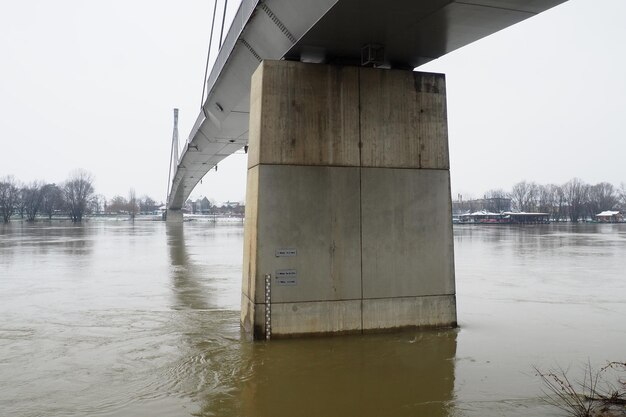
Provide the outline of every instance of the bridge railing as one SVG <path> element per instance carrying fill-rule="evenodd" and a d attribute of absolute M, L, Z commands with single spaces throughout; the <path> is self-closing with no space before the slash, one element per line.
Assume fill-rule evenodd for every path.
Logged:
<path fill-rule="evenodd" d="M 207 81 L 207 90 L 209 95 L 227 60 L 235 46 L 241 34 L 246 23 L 249 19 L 260 0 L 239 0 L 241 1 L 238 9 L 235 15 L 222 45 L 221 46 L 217 57 Z"/>
<path fill-rule="evenodd" d="M 234 49 L 246 23 L 254 11 L 260 0 L 239 0 L 239 5 L 237 11 L 229 25 L 224 25 L 226 31 L 226 35 L 221 45 L 218 45 L 218 54 L 214 61 L 205 86 L 207 92 L 205 102 L 201 104 L 204 106 L 210 95 L 212 90 L 232 51 Z M 201 111 L 187 139 L 188 144 L 195 136 L 198 130 L 206 118 L 203 111 Z M 220 33 L 222 27 L 221 22 L 214 27 L 214 32 Z"/>

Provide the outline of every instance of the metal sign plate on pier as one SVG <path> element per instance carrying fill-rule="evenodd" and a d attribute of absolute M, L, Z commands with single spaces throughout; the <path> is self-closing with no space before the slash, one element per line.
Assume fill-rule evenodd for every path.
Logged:
<path fill-rule="evenodd" d="M 283 270 L 276 270 L 275 275 L 275 284 L 277 285 L 290 286 L 297 285 L 297 271 L 294 269 L 285 269 Z"/>
<path fill-rule="evenodd" d="M 297 249 L 293 248 L 284 248 L 280 249 L 276 249 L 275 254 L 276 257 L 292 257 L 297 256 Z"/>

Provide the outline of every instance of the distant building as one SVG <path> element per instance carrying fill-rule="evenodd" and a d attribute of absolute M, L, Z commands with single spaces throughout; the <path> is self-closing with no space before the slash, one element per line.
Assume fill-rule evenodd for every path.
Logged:
<path fill-rule="evenodd" d="M 459 215 L 456 222 L 466 224 L 548 224 L 550 216 L 549 213 L 536 213 L 514 212 L 506 212 L 496 213 L 485 211 L 476 212 Z"/>
<path fill-rule="evenodd" d="M 239 202 L 225 201 L 227 202 L 222 203 L 221 206 L 215 208 L 215 212 L 225 216 L 234 217 L 243 217 L 245 210 L 245 205 Z"/>
<path fill-rule="evenodd" d="M 184 213 L 188 213 L 195 214 L 196 212 L 196 203 L 190 199 L 186 201 L 182 209 L 183 214 Z"/>
<path fill-rule="evenodd" d="M 196 202 L 196 213 L 203 214 L 210 214 L 211 206 L 211 204 L 207 197 L 203 197 L 202 199 L 198 199 Z"/>
<path fill-rule="evenodd" d="M 452 210 L 453 214 L 458 215 L 465 213 L 470 213 L 482 211 L 493 213 L 511 212 L 511 198 L 496 197 L 498 198 L 491 198 L 475 199 L 463 201 L 462 198 L 452 202 Z"/>
<path fill-rule="evenodd" d="M 595 215 L 596 220 L 601 223 L 617 223 L 624 222 L 624 219 L 622 214 L 618 211 L 604 211 L 600 213 Z"/>
<path fill-rule="evenodd" d="M 190 199 L 185 203 L 185 207 L 188 213 L 195 214 L 210 214 L 211 208 L 211 204 L 207 197 L 202 197 L 195 200 L 195 201 Z"/>

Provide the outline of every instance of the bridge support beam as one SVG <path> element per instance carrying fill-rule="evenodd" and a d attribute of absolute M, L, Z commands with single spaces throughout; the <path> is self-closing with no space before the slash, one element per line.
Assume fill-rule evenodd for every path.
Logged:
<path fill-rule="evenodd" d="M 313 64 L 285 61 L 263 61 L 252 78 L 241 325 L 256 338 L 264 338 L 267 326 L 271 326 L 271 337 L 378 331 L 408 327 L 456 326 L 456 314 L 445 85 L 444 75 L 415 72 Z M 271 276 L 270 294 L 266 293 L 265 278 Z M 266 319 L 266 299 L 271 301 L 270 313 Z"/>
<path fill-rule="evenodd" d="M 166 214 L 166 222 L 169 223 L 182 223 L 183 221 L 183 214 L 182 210 L 179 210 L 167 209 Z"/>

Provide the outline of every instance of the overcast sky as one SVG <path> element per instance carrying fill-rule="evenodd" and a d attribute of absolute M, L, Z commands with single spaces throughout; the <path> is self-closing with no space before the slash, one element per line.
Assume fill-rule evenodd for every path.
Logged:
<path fill-rule="evenodd" d="M 158 200 L 165 200 L 174 106 L 180 108 L 180 138 L 185 140 L 199 111 L 213 0 L 162 1 L 158 0 L 112 0 L 102 1 L 72 0 L 0 0 L 0 177 L 11 174 L 23 181 L 42 179 L 51 182 L 62 182 L 71 170 L 82 167 L 95 175 L 97 192 L 109 197 L 126 193 L 133 186 L 139 195 L 147 194 Z M 523 179 L 543 183 L 562 183 L 575 176 L 591 183 L 606 181 L 616 184 L 626 181 L 624 127 L 626 120 L 626 0 L 571 0 L 565 4 L 425 65 L 424 70 L 446 73 L 448 86 L 448 115 L 453 195 L 478 196 L 490 188 L 506 188 Z M 245 199 L 245 155 L 234 155 L 220 164 L 218 172 L 210 172 L 192 195 L 205 195 L 217 201 Z"/>

